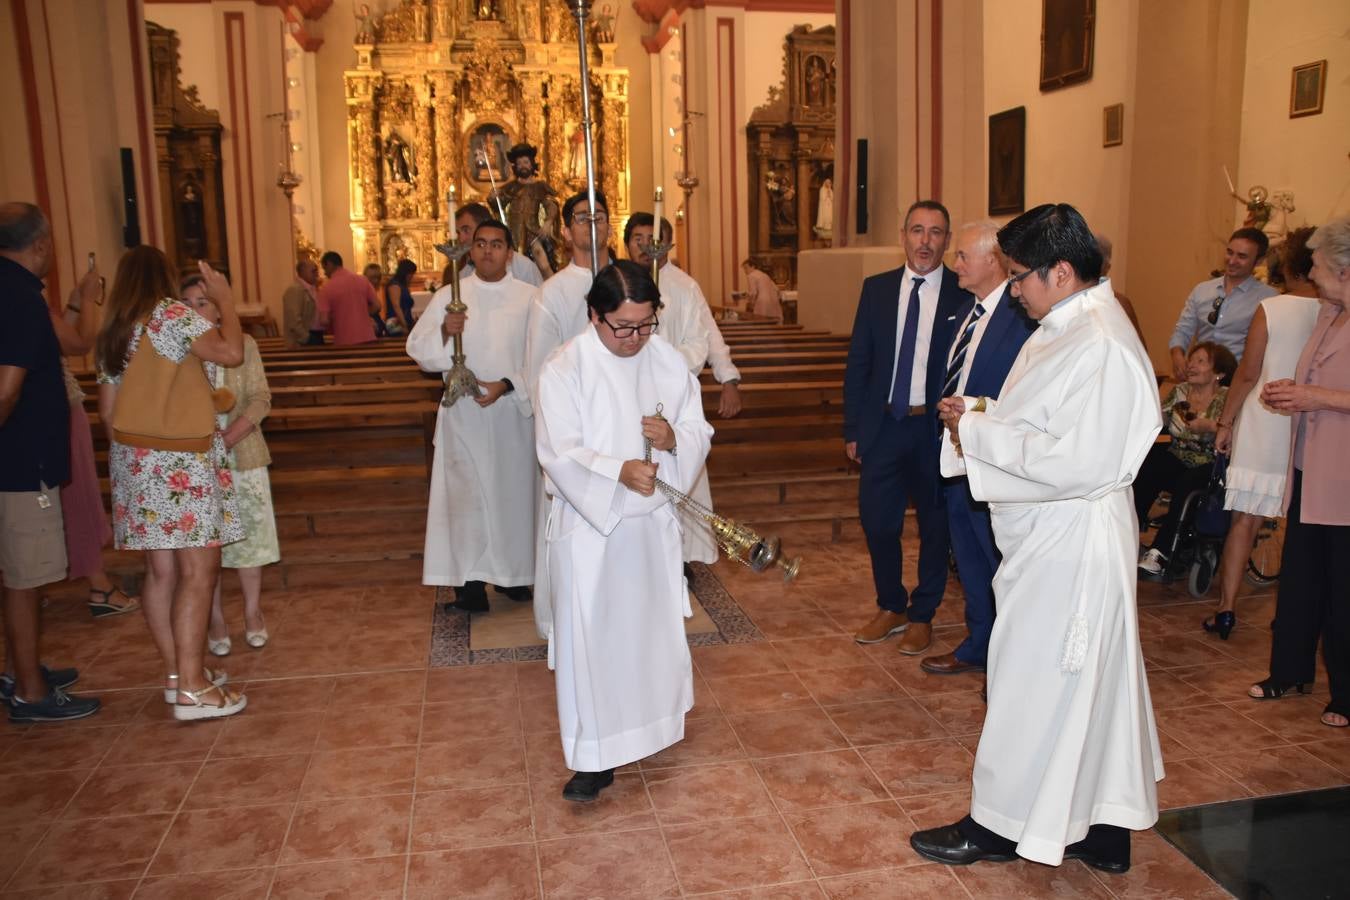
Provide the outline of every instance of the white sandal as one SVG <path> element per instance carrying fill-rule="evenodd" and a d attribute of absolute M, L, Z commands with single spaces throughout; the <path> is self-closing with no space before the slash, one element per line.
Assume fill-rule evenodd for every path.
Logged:
<path fill-rule="evenodd" d="M 251 648 L 260 649 L 266 646 L 270 636 L 266 627 L 256 631 L 246 631 L 246 641 Z"/>
<path fill-rule="evenodd" d="M 242 711 L 247 704 L 246 694 L 238 694 L 232 702 L 229 695 L 221 685 L 212 684 L 198 691 L 178 690 L 179 696 L 188 698 L 192 702 L 192 706 L 176 703 L 174 707 L 174 719 L 181 721 L 195 721 L 232 716 Z M 222 702 L 219 706 L 202 703 L 201 697 L 212 691 L 219 692 Z"/>
<path fill-rule="evenodd" d="M 224 670 L 214 671 L 208 668 L 204 668 L 202 673 L 213 686 L 222 687 L 228 683 L 229 679 L 228 675 Z M 178 689 L 177 686 L 163 689 L 165 703 L 170 704 L 176 704 L 177 700 Z M 179 676 L 175 673 L 167 676 L 168 680 L 175 682 L 179 681 Z"/>
<path fill-rule="evenodd" d="M 220 657 L 228 656 L 231 652 L 232 648 L 232 643 L 228 634 L 225 638 L 217 640 L 213 639 L 208 636 L 207 641 L 208 650 L 213 655 Z"/>

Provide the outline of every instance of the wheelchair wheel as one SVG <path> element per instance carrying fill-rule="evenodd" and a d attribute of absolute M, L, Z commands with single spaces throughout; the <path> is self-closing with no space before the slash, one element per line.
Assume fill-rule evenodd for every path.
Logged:
<path fill-rule="evenodd" d="M 1246 575 L 1247 582 L 1255 586 L 1266 586 L 1278 580 L 1284 541 L 1285 523 L 1284 518 L 1269 518 L 1264 520 L 1259 527 L 1254 546 L 1249 559 Z"/>
<path fill-rule="evenodd" d="M 1207 546 L 1198 551 L 1189 569 L 1188 582 L 1188 588 L 1190 595 L 1198 599 L 1205 597 L 1211 587 L 1217 566 L 1217 553 L 1213 548 Z"/>

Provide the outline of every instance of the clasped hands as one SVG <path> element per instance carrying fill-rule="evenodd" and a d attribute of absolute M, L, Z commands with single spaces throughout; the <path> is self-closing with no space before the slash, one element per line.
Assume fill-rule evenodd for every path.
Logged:
<path fill-rule="evenodd" d="M 650 463 L 637 459 L 631 459 L 623 462 L 619 475 L 619 483 L 642 496 L 652 496 L 656 489 L 656 476 L 659 463 Z M 642 429 L 643 437 L 651 442 L 652 447 L 658 450 L 669 451 L 676 447 L 676 438 L 672 427 L 666 419 L 656 416 L 643 416 L 642 421 Z"/>
<path fill-rule="evenodd" d="M 1320 390 L 1317 386 L 1297 383 L 1293 380 L 1288 378 L 1268 381 L 1262 389 L 1261 398 L 1267 405 L 1276 410 L 1291 412 L 1302 412 L 1320 409 L 1322 405 L 1319 394 Z"/>

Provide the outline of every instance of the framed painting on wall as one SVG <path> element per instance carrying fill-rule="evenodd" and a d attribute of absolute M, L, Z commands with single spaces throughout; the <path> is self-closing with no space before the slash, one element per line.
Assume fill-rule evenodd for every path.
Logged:
<path fill-rule="evenodd" d="M 1089 80 L 1092 76 L 1094 44 L 1095 16 L 1095 0 L 1042 0 L 1042 26 L 1039 88 L 1043 93 Z"/>
<path fill-rule="evenodd" d="M 1117 146 L 1123 144 L 1123 102 L 1105 107 L 1103 111 L 1103 147 Z"/>
<path fill-rule="evenodd" d="M 1323 109 L 1327 60 L 1323 60 L 1294 67 L 1291 74 L 1290 118 L 1300 117 L 1320 114 Z"/>
<path fill-rule="evenodd" d="M 1025 107 L 1018 107 L 989 116 L 989 193 L 988 214 L 1001 215 L 1021 213 L 1025 208 L 1025 159 L 1026 113 Z"/>

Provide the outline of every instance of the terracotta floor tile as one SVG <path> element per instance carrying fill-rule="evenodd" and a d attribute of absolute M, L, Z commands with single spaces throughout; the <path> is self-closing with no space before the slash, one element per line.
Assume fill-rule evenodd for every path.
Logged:
<path fill-rule="evenodd" d="M 130 878 L 142 875 L 172 818 L 168 815 L 151 815 L 62 822 L 52 826 L 9 883 L 10 888 L 32 888 L 44 885 Z M 79 847 L 79 853 L 71 853 L 73 847 Z"/>
<path fill-rule="evenodd" d="M 1141 644 L 1146 662 L 1153 668 L 1170 668 L 1227 663 L 1232 661 L 1232 657 L 1226 655 L 1206 641 L 1199 638 L 1176 635 L 1142 640 Z"/>
<path fill-rule="evenodd" d="M 828 615 L 816 609 L 804 609 L 800 610 L 781 610 L 751 614 L 751 618 L 764 636 L 773 641 L 805 637 L 816 637 L 841 634 L 845 629 Z"/>
<path fill-rule="evenodd" d="M 1224 705 L 1211 705 L 1154 711 L 1157 723 L 1186 746 L 1205 756 L 1218 757 L 1237 751 L 1260 749 L 1286 743 L 1282 738 Z"/>
<path fill-rule="evenodd" d="M 1233 661 L 1220 664 L 1172 670 L 1168 673 L 1198 688 L 1218 701 L 1229 701 L 1240 702 L 1245 699 L 1247 690 L 1252 684 L 1265 678 L 1267 674 L 1267 667 L 1263 665 L 1244 665 Z"/>
<path fill-rule="evenodd" d="M 983 726 L 987 705 L 977 692 L 955 692 L 918 697 L 918 703 L 952 735 L 978 734 Z"/>
<path fill-rule="evenodd" d="M 822 878 L 819 883 L 830 900 L 946 900 L 960 897 L 965 893 L 955 875 L 955 867 L 935 864 L 926 864 L 863 874 Z"/>
<path fill-rule="evenodd" d="M 455 744 L 435 743 L 422 745 L 418 752 L 417 775 L 417 791 L 428 791 L 485 787 L 509 784 L 522 784 L 527 782 L 524 740 L 519 737 L 512 739 L 493 739 Z M 558 738 L 550 735 L 556 744 Z"/>
<path fill-rule="evenodd" d="M 762 887 L 749 888 L 712 894 L 686 895 L 714 898 L 718 900 L 823 900 L 826 896 L 815 881 L 803 881 L 786 884 L 778 884 Z"/>
<path fill-rule="evenodd" d="M 792 671 L 799 672 L 812 670 L 841 668 L 862 665 L 871 661 L 850 635 L 839 634 L 823 637 L 814 637 L 772 641 L 772 645 Z"/>
<path fill-rule="evenodd" d="M 139 879 L 124 879 L 124 880 L 74 884 L 27 890 L 7 891 L 3 896 L 8 900 L 130 900 L 137 890 Z"/>
<path fill-rule="evenodd" d="M 909 695 L 916 698 L 939 694 L 966 691 L 978 692 L 985 681 L 985 673 L 971 672 L 952 675 L 936 675 L 928 673 L 920 668 L 921 657 L 905 657 L 895 654 L 882 661 L 882 665 L 891 676 L 904 687 Z M 937 651 L 930 650 L 930 655 Z"/>
<path fill-rule="evenodd" d="M 94 694 L 87 694 L 78 686 L 73 689 L 76 694 L 84 696 L 97 696 L 101 703 L 98 714 L 84 719 L 63 723 L 64 727 L 105 727 L 130 723 L 139 719 L 143 710 L 153 698 L 161 698 L 162 694 L 147 690 L 126 690 L 110 691 Z"/>
<path fill-rule="evenodd" d="M 779 810 L 787 813 L 823 807 L 872 802 L 887 799 L 887 793 L 859 755 L 853 749 L 829 752 L 784 756 L 757 760 L 754 764 Z"/>
<path fill-rule="evenodd" d="M 509 663 L 491 665 L 461 666 L 435 668 L 428 671 L 425 686 L 425 700 L 429 703 L 498 699 L 516 695 L 516 673 L 519 666 Z M 548 688 L 552 688 L 554 675 L 545 667 Z"/>
<path fill-rule="evenodd" d="M 973 755 L 961 744 L 953 739 L 939 741 L 881 745 L 862 748 L 859 753 L 895 798 L 917 797 L 966 789 L 970 787 L 974 760 Z"/>
<path fill-rule="evenodd" d="M 279 866 L 338 859 L 356 859 L 405 854 L 412 796 L 404 795 L 302 803 L 297 807 L 279 859 Z"/>
<path fill-rule="evenodd" d="M 683 740 L 641 761 L 640 766 L 644 771 L 670 767 L 731 761 L 745 758 L 745 752 L 727 719 L 718 715 L 685 722 L 685 736 Z M 531 763 L 531 779 L 535 778 L 535 766 Z M 560 748 L 556 761 L 562 763 Z M 557 735 L 548 735 L 556 743 Z M 531 754 L 536 745 L 531 743 Z"/>
<path fill-rule="evenodd" d="M 0 886 L 4 885 L 18 868 L 23 864 L 30 853 L 39 843 L 50 827 L 47 822 L 0 821 L 0 847 L 5 848 L 5 852 L 0 854 Z"/>
<path fill-rule="evenodd" d="M 282 756 L 234 758 L 209 761 L 201 770 L 184 805 L 184 809 L 201 809 L 217 807 L 290 803 L 298 799 L 300 787 L 310 760 L 307 754 Z"/>
<path fill-rule="evenodd" d="M 418 742 L 422 710 L 421 705 L 357 708 L 348 709 L 335 702 L 324 718 L 315 749 L 326 751 L 362 748 L 367 749 L 414 745 Z"/>
<path fill-rule="evenodd" d="M 343 676 L 337 677 L 334 697 L 336 705 L 346 707 L 409 705 L 422 702 L 427 674 L 425 670 L 384 672 L 370 674 Z"/>
<path fill-rule="evenodd" d="M 529 790 L 524 784 L 500 787 L 421 793 L 416 795 L 411 846 L 412 852 L 465 849 L 474 847 L 526 842 L 533 839 L 534 832 L 531 824 Z"/>
<path fill-rule="evenodd" d="M 706 679 L 741 675 L 759 675 L 786 672 L 788 667 L 773 645 L 767 642 L 721 645 L 691 648 L 691 655 L 698 670 Z"/>
<path fill-rule="evenodd" d="M 46 773 L 40 776 L 14 775 L 0 776 L 0 809 L 4 810 L 4 817 L 11 822 L 47 822 L 58 818 L 71 800 L 75 797 L 92 773 L 88 770 L 72 770 Z"/>
<path fill-rule="evenodd" d="M 831 719 L 854 746 L 943 738 L 949 733 L 913 699 L 832 707 L 828 711 Z"/>
<path fill-rule="evenodd" d="M 1309 742 L 1327 738 L 1334 730 L 1320 722 L 1320 718 L 1330 696 L 1287 695 L 1279 700 L 1250 700 L 1243 698 L 1226 700 L 1224 704 L 1237 713 L 1291 742 Z"/>
<path fill-rule="evenodd" d="M 275 873 L 270 867 L 248 870 L 167 876 L 146 878 L 140 884 L 135 896 L 144 900 L 188 900 L 195 898 L 214 900 L 266 900 Z"/>
<path fill-rule="evenodd" d="M 816 706 L 797 709 L 766 712 L 731 717 L 729 721 L 751 757 L 765 757 L 778 755 L 841 749 L 849 746 L 848 742 L 823 710 Z"/>
<path fill-rule="evenodd" d="M 559 727 L 558 708 L 556 698 L 549 695 L 522 696 L 519 700 L 521 723 L 524 733 L 534 733 L 545 732 L 558 733 Z"/>
<path fill-rule="evenodd" d="M 561 794 L 564 782 L 536 782 L 530 786 L 530 800 L 533 811 L 535 830 L 540 840 L 584 833 L 629 830 L 654 826 L 657 822 L 641 776 L 637 774 L 617 774 L 613 784 L 602 792 L 598 800 L 587 803 L 578 803 L 564 799 Z"/>
<path fill-rule="evenodd" d="M 532 843 L 464 850 L 412 854 L 410 858 L 406 900 L 441 900 L 452 897 L 462 900 L 532 900 L 539 896 L 539 878 L 535 847 Z"/>
<path fill-rule="evenodd" d="M 1223 770 L 1204 759 L 1188 759 L 1175 762 L 1164 762 L 1165 778 L 1157 785 L 1159 808 L 1164 809 L 1173 809 L 1224 801 L 1250 796 L 1250 792 L 1227 775 Z"/>
<path fill-rule="evenodd" d="M 686 892 L 695 893 L 727 890 L 798 881 L 810 877 L 811 871 L 799 851 L 791 834 L 777 815 L 731 820 L 668 828 L 664 830 L 677 877 Z"/>
<path fill-rule="evenodd" d="M 111 750 L 128 726 L 117 726 L 31 731 L 13 745 L 3 759 L 3 770 L 12 773 L 20 772 L 30 774 L 59 770 L 88 769 L 97 765 Z M 127 763 L 140 760 L 123 758 Z"/>
<path fill-rule="evenodd" d="M 67 819 L 176 812 L 198 771 L 198 763 L 167 766 L 162 764 L 101 767 L 87 780 L 63 815 Z"/>
<path fill-rule="evenodd" d="M 306 754 L 313 750 L 324 715 L 318 712 L 288 716 L 269 715 L 251 718 L 246 709 L 243 714 L 226 720 L 223 726 L 224 732 L 212 750 L 212 758 L 249 757 Z"/>
<path fill-rule="evenodd" d="M 332 701 L 335 684 L 334 678 L 325 677 L 321 678 L 299 678 L 275 680 L 249 681 L 245 686 L 248 703 L 246 714 L 250 717 L 279 714 L 298 715 L 324 712 Z"/>
<path fill-rule="evenodd" d="M 130 763 L 183 763 L 203 760 L 224 735 L 228 720 L 197 722 L 138 723 L 129 726 L 113 748 L 109 758 Z"/>
<path fill-rule="evenodd" d="M 302 800 L 311 801 L 412 793 L 417 765 L 417 747 L 385 747 L 374 753 L 365 749 L 322 752 L 316 752 L 311 757 L 301 790 Z"/>
<path fill-rule="evenodd" d="M 352 859 L 278 867 L 270 895 L 271 900 L 326 900 L 339 897 L 361 898 L 365 900 L 400 900 L 403 896 L 407 856 L 401 853 L 396 856 L 373 859 Z"/>
<path fill-rule="evenodd" d="M 521 733 L 519 706 L 514 700 L 503 701 L 490 699 L 436 703 L 428 702 L 423 706 L 421 740 L 423 744 L 435 742 L 461 743 L 489 739 L 506 739 L 515 737 Z"/>
<path fill-rule="evenodd" d="M 955 823 L 970 812 L 970 788 L 963 790 L 940 794 L 933 794 L 902 798 L 899 802 L 901 807 L 910 818 L 918 829 L 925 830 Z"/>
<path fill-rule="evenodd" d="M 524 741 L 528 778 L 531 783 L 548 782 L 556 782 L 560 788 L 573 773 L 566 765 L 559 737 L 555 734 L 538 733 L 524 736 Z M 688 740 L 688 726 L 686 726 L 686 740 Z"/>
<path fill-rule="evenodd" d="M 661 898 L 680 896 L 680 890 L 661 835 L 656 829 L 589 835 L 538 843 L 538 849 L 545 897 L 551 900 L 569 898 L 620 897 Z"/>
<path fill-rule="evenodd" d="M 1350 741 L 1343 733 L 1327 740 L 1298 745 L 1305 751 L 1334 768 L 1346 779 L 1350 781 Z"/>
<path fill-rule="evenodd" d="M 1059 867 L 1043 865 L 1019 859 L 1011 862 L 999 863 L 982 862 L 970 866 L 956 867 L 954 873 L 975 900 L 986 898 L 1001 900 L 1037 900 L 1048 897 L 1063 898 L 1100 898 L 1110 900 L 1112 895 L 1093 875 L 1087 867 L 1076 861 L 1067 861 Z"/>
<path fill-rule="evenodd" d="M 864 871 L 886 865 L 901 866 L 922 862 L 907 842 L 915 827 L 909 817 L 892 801 L 838 807 L 784 815 L 817 876 L 838 875 Z"/>
<path fill-rule="evenodd" d="M 666 826 L 698 823 L 724 819 L 773 814 L 774 807 L 755 770 L 747 761 L 646 772 L 644 778 L 652 803 L 662 824 Z"/>
<path fill-rule="evenodd" d="M 180 812 L 149 869 L 152 875 L 216 871 L 226 869 L 270 866 L 274 864 L 281 848 L 292 813 L 291 805 L 277 805 L 186 811 Z"/>
<path fill-rule="evenodd" d="M 1184 681 L 1165 670 L 1153 670 L 1148 672 L 1148 679 L 1152 703 L 1155 710 L 1160 709 L 1209 704 L 1214 699 L 1194 685 Z"/>
<path fill-rule="evenodd" d="M 1093 873 L 1098 880 L 1109 887 L 1112 894 L 1123 900 L 1220 900 L 1231 896 L 1156 832 L 1147 831 L 1133 834 L 1131 844 L 1131 868 L 1127 873 L 1116 875 Z"/>
<path fill-rule="evenodd" d="M 556 674 L 548 668 L 545 659 L 514 664 L 517 694 L 524 696 L 545 693 L 554 693 L 556 689 Z M 432 680 L 439 671 L 452 671 L 452 669 L 438 669 L 431 672 L 428 679 L 428 702 L 432 702 L 430 695 L 432 688 Z"/>
<path fill-rule="evenodd" d="M 792 673 L 776 673 L 763 675 L 716 678 L 708 680 L 715 697 L 725 714 L 732 715 L 808 706 L 814 706 L 815 702 L 799 679 Z"/>
<path fill-rule="evenodd" d="M 798 672 L 798 677 L 818 703 L 824 706 L 841 705 L 875 701 L 902 699 L 907 697 L 906 691 L 882 668 L 868 661 L 866 665 Z"/>
<path fill-rule="evenodd" d="M 1230 754 L 1224 757 L 1221 764 L 1224 774 L 1258 796 L 1319 789 L 1346 784 L 1345 777 L 1321 760 L 1299 747 L 1275 747 L 1258 751 Z"/>

